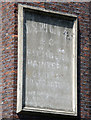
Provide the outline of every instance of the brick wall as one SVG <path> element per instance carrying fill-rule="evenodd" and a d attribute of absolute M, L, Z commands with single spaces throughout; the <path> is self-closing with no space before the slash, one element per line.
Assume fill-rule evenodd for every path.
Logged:
<path fill-rule="evenodd" d="M 18 16 L 17 18 L 18 12 L 18 3 L 14 3 L 4 2 L 2 4 L 2 42 L 1 41 L 0 44 L 2 43 L 2 61 L 1 60 L 0 64 L 2 63 L 2 102 L 2 111 L 0 108 L 2 114 L 2 118 L 10 118 L 15 119 L 13 118 L 28 120 L 54 120 L 75 120 L 91 120 L 91 94 L 90 96 L 91 90 L 91 74 L 90 76 L 91 70 L 91 66 L 90 62 L 91 56 L 91 40 L 90 42 L 91 35 L 90 37 L 91 32 L 90 15 L 91 11 L 90 7 L 91 3 L 90 2 L 80 3 L 81 2 L 75 3 L 60 3 L 50 2 L 43 3 L 38 2 L 34 3 L 35 2 L 27 3 L 21 3 L 24 4 L 28 4 L 32 6 L 40 7 L 56 11 L 60 11 L 61 12 L 74 14 L 78 16 L 78 116 L 76 117 L 67 116 L 57 115 L 47 114 L 37 113 L 33 113 L 23 112 L 19 114 L 16 114 L 17 93 L 17 52 L 18 30 Z"/>

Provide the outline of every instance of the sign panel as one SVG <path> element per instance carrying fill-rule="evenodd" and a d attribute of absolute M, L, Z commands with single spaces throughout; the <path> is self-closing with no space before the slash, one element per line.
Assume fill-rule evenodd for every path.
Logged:
<path fill-rule="evenodd" d="M 20 91 L 18 91 L 18 96 L 22 95 L 21 99 L 22 103 L 18 106 L 18 111 L 24 110 L 28 110 L 37 112 L 39 111 L 47 113 L 53 113 L 64 114 L 77 115 L 77 84 L 76 86 L 77 78 L 77 62 L 76 64 L 77 58 L 77 42 L 76 35 L 77 37 L 76 28 L 76 16 L 65 15 L 61 13 L 54 13 L 53 11 L 41 10 L 27 6 L 23 6 L 21 5 L 20 4 L 19 9 L 21 13 L 21 16 L 19 16 L 20 23 L 19 26 L 19 32 L 21 26 L 21 29 L 19 41 L 19 46 L 18 63 L 18 83 L 21 84 Z M 21 83 L 19 79 L 21 79 Z M 19 97 L 18 100 L 20 99 Z"/>

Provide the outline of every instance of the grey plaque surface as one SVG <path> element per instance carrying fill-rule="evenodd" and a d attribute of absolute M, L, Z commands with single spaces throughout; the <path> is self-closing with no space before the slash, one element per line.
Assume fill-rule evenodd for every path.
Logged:
<path fill-rule="evenodd" d="M 74 32 L 75 30 L 73 29 L 74 25 L 74 21 L 53 15 L 50 15 L 39 12 L 37 12 L 30 10 L 30 11 L 26 9 L 24 12 L 23 31 L 23 86 L 22 90 L 23 98 L 23 103 L 22 103 L 25 108 L 35 109 L 35 111 L 39 109 L 43 111 L 61 111 L 65 113 L 72 113 L 76 114 L 76 92 L 74 79 L 75 75 L 75 65 L 74 67 L 75 61 L 75 53 L 76 46 L 73 44 L 75 43 Z"/>
<path fill-rule="evenodd" d="M 26 12 L 25 14 L 26 22 L 25 21 L 26 27 L 26 78 L 25 82 L 26 80 L 25 106 L 36 107 L 47 108 L 60 110 L 58 109 L 64 109 L 72 111 L 72 74 L 73 68 L 72 70 L 73 57 L 72 59 L 73 39 L 72 41 L 73 33 L 72 29 L 73 27 L 73 23 L 72 21 L 62 20 L 57 18 L 53 18 L 49 16 L 45 16 L 35 13 Z"/>

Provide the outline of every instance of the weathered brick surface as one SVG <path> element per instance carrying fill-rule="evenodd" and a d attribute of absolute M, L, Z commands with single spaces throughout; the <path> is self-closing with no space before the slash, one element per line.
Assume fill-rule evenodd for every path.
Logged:
<path fill-rule="evenodd" d="M 3 80 L 2 87 L 2 103 L 3 101 L 2 108 L 2 114 L 3 118 L 13 118 L 14 108 L 14 104 L 16 100 L 15 101 L 16 87 L 16 83 L 17 77 L 16 79 L 17 75 L 16 76 L 17 68 L 17 40 L 15 38 L 16 31 L 17 27 L 16 29 L 17 23 L 15 17 L 15 12 L 14 14 L 15 8 L 14 3 L 10 3 L 6 2 L 7 3 L 2 3 L 2 82 Z"/>
<path fill-rule="evenodd" d="M 80 3 L 82 2 L 74 3 L 75 2 L 68 3 L 47 2 L 45 3 L 40 2 L 22 3 L 23 4 L 28 4 L 32 6 L 40 7 L 56 11 L 58 11 L 66 13 L 74 14 L 78 16 L 78 116 L 76 117 L 65 116 L 59 115 L 42 114 L 34 113 L 27 113 L 25 112 L 20 114 L 16 114 L 16 105 L 17 99 L 16 101 L 17 96 L 17 92 L 16 94 L 17 88 L 17 49 L 18 33 L 18 29 L 17 31 L 18 25 L 18 16 L 17 18 L 18 12 L 18 3 L 14 3 L 4 2 L 2 4 L 2 82 L 3 80 L 2 89 L 2 98 L 3 106 L 2 104 L 3 109 L 2 110 L 2 114 L 3 118 L 13 118 L 28 120 L 67 120 L 72 119 L 72 120 L 76 119 L 80 120 L 91 120 L 91 66 L 90 62 L 91 58 L 91 22 L 90 24 L 91 16 L 91 10 L 90 8 L 91 4 L 90 2 Z"/>
<path fill-rule="evenodd" d="M 1 68 L 2 62 L 2 56 L 1 58 L 2 54 L 2 33 L 1 35 L 2 27 L 2 14 L 1 10 L 2 6 L 0 1 L 0 119 L 2 119 L 2 71 L 1 73 L 2 67 Z"/>

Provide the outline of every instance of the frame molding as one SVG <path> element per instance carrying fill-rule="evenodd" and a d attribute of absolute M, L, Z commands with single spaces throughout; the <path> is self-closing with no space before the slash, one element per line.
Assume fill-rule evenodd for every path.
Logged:
<path fill-rule="evenodd" d="M 17 113 L 21 112 L 22 111 L 28 111 L 41 112 L 48 113 L 59 114 L 68 115 L 77 116 L 77 16 L 72 14 L 65 14 L 61 12 L 57 12 L 49 10 L 43 9 L 45 8 L 34 7 L 26 5 L 18 4 L 18 76 L 17 81 L 18 79 L 17 86 Z M 44 12 L 48 14 L 56 14 L 60 16 L 66 17 L 70 20 L 73 20 L 74 21 L 73 30 L 73 42 L 74 40 L 73 47 L 73 51 L 74 55 L 73 62 L 73 92 L 72 90 L 73 94 L 72 92 L 73 100 L 72 98 L 73 104 L 73 112 L 61 111 L 57 110 L 45 109 L 25 107 L 23 107 L 22 102 L 23 86 L 23 13 L 25 8 L 34 10 Z"/>

